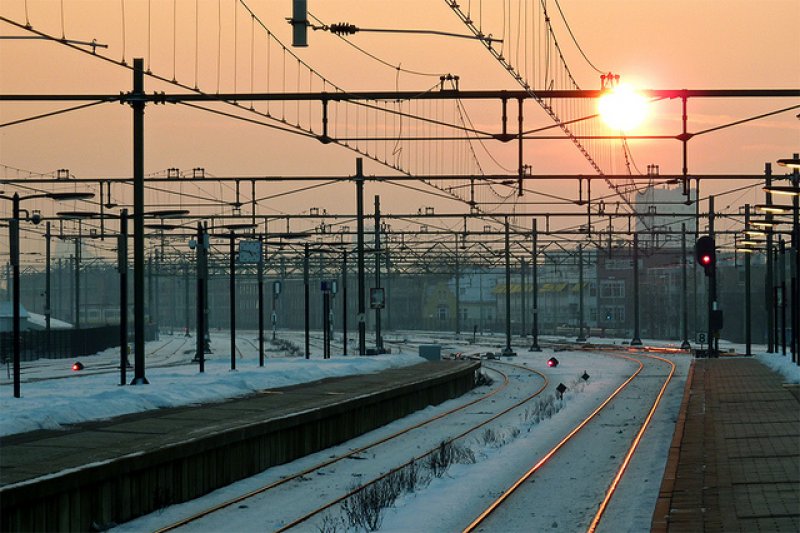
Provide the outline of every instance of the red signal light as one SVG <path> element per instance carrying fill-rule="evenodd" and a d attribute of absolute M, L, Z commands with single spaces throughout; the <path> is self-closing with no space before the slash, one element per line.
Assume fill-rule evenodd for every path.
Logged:
<path fill-rule="evenodd" d="M 84 365 L 81 362 L 77 361 L 76 361 L 71 367 L 73 371 L 79 371 L 84 369 Z"/>
<path fill-rule="evenodd" d="M 708 276 L 715 275 L 716 253 L 715 244 L 712 237 L 705 235 L 697 239 L 695 246 L 695 260 L 698 265 L 703 267 L 705 275 Z"/>

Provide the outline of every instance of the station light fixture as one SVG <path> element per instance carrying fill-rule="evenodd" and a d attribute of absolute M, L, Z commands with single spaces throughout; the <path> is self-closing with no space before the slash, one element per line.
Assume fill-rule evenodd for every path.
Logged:
<path fill-rule="evenodd" d="M 790 185 L 771 185 L 761 188 L 766 192 L 773 194 L 781 195 L 786 196 L 796 196 L 800 195 L 800 188 Z"/>
<path fill-rule="evenodd" d="M 56 211 L 56 216 L 62 219 L 69 220 L 87 219 L 92 218 L 99 217 L 99 213 L 94 212 L 90 211 Z"/>
<path fill-rule="evenodd" d="M 186 216 L 190 214 L 190 211 L 186 209 L 164 209 L 160 210 L 156 210 L 145 213 L 144 216 L 148 218 L 181 218 Z"/>
<path fill-rule="evenodd" d="M 758 205 L 754 207 L 759 210 L 766 213 L 779 214 L 788 214 L 792 212 L 792 206 L 774 205 Z"/>
<path fill-rule="evenodd" d="M 777 220 L 772 220 L 772 221 L 764 219 L 750 219 L 750 225 L 754 227 L 767 229 L 772 228 L 784 222 Z"/>
<path fill-rule="evenodd" d="M 559 362 L 555 357 L 551 357 L 547 362 L 547 366 L 553 368 L 558 366 Z"/>
<path fill-rule="evenodd" d="M 792 169 L 800 169 L 800 158 L 796 157 L 778 159 L 777 161 L 778 165 Z"/>

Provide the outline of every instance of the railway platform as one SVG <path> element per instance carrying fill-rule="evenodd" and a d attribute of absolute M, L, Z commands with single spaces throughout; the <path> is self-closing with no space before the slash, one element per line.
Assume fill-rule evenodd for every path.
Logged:
<path fill-rule="evenodd" d="M 375 373 L 334 378 L 265 391 L 257 394 L 220 403 L 156 410 L 78 425 L 63 431 L 43 430 L 0 438 L 0 531 L 102 530 L 172 503 L 183 502 L 256 473 L 350 439 L 427 406 L 437 404 L 470 391 L 481 363 L 473 361 L 443 361 L 424 363 Z"/>
<path fill-rule="evenodd" d="M 791 532 L 800 531 L 800 402 L 793 387 L 784 386 L 781 376 L 751 358 L 696 359 L 687 385 L 652 523 L 652 532 L 714 531 Z"/>

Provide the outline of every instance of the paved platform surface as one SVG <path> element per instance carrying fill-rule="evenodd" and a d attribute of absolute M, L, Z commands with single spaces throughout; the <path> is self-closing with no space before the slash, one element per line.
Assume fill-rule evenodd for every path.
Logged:
<path fill-rule="evenodd" d="M 93 463 L 108 461 L 144 451 L 155 450 L 201 436 L 242 428 L 312 410 L 324 405 L 381 392 L 445 375 L 475 363 L 467 362 L 443 361 L 392 369 L 377 373 L 334 378 L 282 388 L 262 391 L 258 394 L 221 403 L 162 409 L 118 417 L 110 420 L 80 424 L 63 431 L 43 430 L 0 438 L 0 488 Z"/>
<path fill-rule="evenodd" d="M 651 529 L 660 532 L 716 531 L 777 532 L 800 532 L 800 404 L 792 387 L 785 387 L 781 376 L 753 359 L 744 358 L 696 359 L 684 400 Z"/>

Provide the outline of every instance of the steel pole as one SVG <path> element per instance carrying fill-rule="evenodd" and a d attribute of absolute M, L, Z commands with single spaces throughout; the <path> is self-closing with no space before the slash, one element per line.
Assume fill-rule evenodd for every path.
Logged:
<path fill-rule="evenodd" d="M 48 339 L 48 352 L 50 345 L 51 321 L 51 236 L 51 224 L 48 220 L 46 224 L 46 231 L 45 236 L 46 240 L 45 261 L 46 266 L 45 287 L 45 323 Z"/>
<path fill-rule="evenodd" d="M 12 219 L 9 223 L 10 235 L 10 259 L 12 270 L 12 303 L 13 361 L 13 394 L 16 399 L 21 397 L 20 373 L 21 357 L 21 338 L 20 279 L 20 252 L 19 248 L 20 198 L 18 193 L 14 193 L 13 198 Z"/>
<path fill-rule="evenodd" d="M 205 289 L 204 285 L 206 276 L 204 264 L 205 246 L 205 238 L 204 229 L 202 223 L 198 222 L 197 227 L 196 261 L 196 349 L 194 361 L 199 362 L 199 372 L 204 373 L 205 333 L 205 322 L 206 318 L 205 311 Z"/>
<path fill-rule="evenodd" d="M 273 281 L 272 286 L 271 311 L 272 340 L 273 342 L 276 341 L 277 315 L 276 307 L 277 301 L 277 296 L 276 292 L 277 288 L 277 281 Z"/>
<path fill-rule="evenodd" d="M 576 342 L 586 342 L 585 329 L 585 323 L 584 290 L 583 288 L 584 284 L 584 275 L 583 252 L 583 243 L 579 243 L 578 248 L 579 288 L 579 333 Z"/>
<path fill-rule="evenodd" d="M 790 251 L 791 268 L 792 326 L 792 359 L 795 364 L 800 364 L 800 357 L 798 354 L 798 348 L 800 348 L 800 309 L 798 279 L 800 272 L 800 197 L 797 193 L 800 182 L 800 170 L 794 169 L 791 180 L 792 185 L 795 191 L 792 202 L 793 208 L 792 245 Z M 792 155 L 796 161 L 800 157 L 800 154 L 796 153 Z"/>
<path fill-rule="evenodd" d="M 128 317 L 127 313 L 128 301 L 128 283 L 127 279 L 128 271 L 127 259 L 128 219 L 128 213 L 127 209 L 122 209 L 120 216 L 120 232 L 118 238 L 118 261 L 120 301 L 120 386 L 126 385 L 127 381 L 127 368 L 129 364 L 128 357 Z"/>
<path fill-rule="evenodd" d="M 341 276 L 342 280 L 342 321 L 343 343 L 343 355 L 348 355 L 348 342 L 347 315 L 348 311 L 347 294 L 347 277 L 348 273 L 347 266 L 347 251 L 344 249 L 342 256 L 342 272 Z"/>
<path fill-rule="evenodd" d="M 686 226 L 683 222 L 681 225 L 682 233 L 681 241 L 682 259 L 682 287 L 681 296 L 682 318 L 682 332 L 683 340 L 681 345 L 681 349 L 688 350 L 692 348 L 688 339 L 688 296 L 687 292 L 688 282 L 688 262 L 686 244 Z"/>
<path fill-rule="evenodd" d="M 460 271 L 458 247 L 458 236 L 456 233 L 455 238 L 454 258 L 455 262 L 454 268 L 455 286 L 455 334 L 460 335 L 461 324 L 460 323 L 461 318 L 460 315 Z"/>
<path fill-rule="evenodd" d="M 145 106 L 144 95 L 144 63 L 142 58 L 133 58 L 133 86 L 131 106 L 133 111 L 133 181 L 134 223 L 134 349 L 135 353 L 133 385 L 148 384 L 145 374 L 145 338 L 144 277 L 144 110 Z"/>
<path fill-rule="evenodd" d="M 190 266 L 188 261 L 184 262 L 183 274 L 184 296 L 184 308 L 185 336 L 188 337 L 191 325 L 190 318 L 190 291 L 189 287 L 190 283 L 189 281 L 190 275 L 189 270 Z"/>
<path fill-rule="evenodd" d="M 785 240 L 781 236 L 779 239 L 779 254 L 778 258 L 779 280 L 779 296 L 780 318 L 780 325 L 779 330 L 782 355 L 786 356 L 787 352 L 786 331 L 786 289 Z"/>
<path fill-rule="evenodd" d="M 161 321 L 160 318 L 160 265 L 163 254 L 163 249 L 160 253 L 157 248 L 154 252 L 153 288 L 154 299 L 153 304 L 153 314 L 156 331 L 160 332 Z"/>
<path fill-rule="evenodd" d="M 259 350 L 259 366 L 263 368 L 265 359 L 264 346 L 264 248 L 264 239 L 262 235 L 259 235 L 259 258 L 257 268 L 258 298 L 258 322 L 259 332 L 258 336 Z"/>
<path fill-rule="evenodd" d="M 235 358 L 236 352 L 236 341 L 235 337 L 236 327 L 236 290 L 235 267 L 235 235 L 232 230 L 229 236 L 229 267 L 230 271 L 229 286 L 230 341 L 231 353 L 231 370 L 236 370 L 236 362 Z"/>
<path fill-rule="evenodd" d="M 81 262 L 81 240 L 80 229 L 78 237 L 75 239 L 74 264 L 74 302 L 75 324 L 75 329 L 79 330 L 81 326 L 80 317 L 80 282 L 81 278 L 80 274 Z"/>
<path fill-rule="evenodd" d="M 305 343 L 305 358 L 310 359 L 310 312 L 309 271 L 309 244 L 304 242 L 303 276 L 304 290 L 304 321 Z"/>
<path fill-rule="evenodd" d="M 532 255 L 531 259 L 532 269 L 532 313 L 533 317 L 532 324 L 532 344 L 530 350 L 536 352 L 541 351 L 538 341 L 539 330 L 538 317 L 539 313 L 538 304 L 538 235 L 537 220 L 534 218 L 532 222 Z"/>
<path fill-rule="evenodd" d="M 766 261 L 765 298 L 765 307 L 767 322 L 767 353 L 776 353 L 775 316 L 774 283 L 773 238 L 773 231 L 771 226 L 766 227 Z M 765 183 L 766 187 L 765 202 L 767 206 L 772 206 L 772 195 L 769 191 L 772 184 L 771 169 L 771 163 L 765 163 Z M 773 219 L 772 213 L 767 212 L 766 217 L 767 222 L 771 223 Z"/>
<path fill-rule="evenodd" d="M 752 332 L 751 309 L 751 253 L 745 253 L 745 338 L 746 350 L 744 355 L 752 356 Z M 745 218 L 744 223 L 746 229 L 749 229 L 750 217 L 750 205 L 745 203 L 744 210 L 744 214 Z"/>
<path fill-rule="evenodd" d="M 717 309 L 716 294 L 716 264 L 711 268 L 711 272 L 708 278 L 708 328 L 709 356 L 713 357 L 718 355 L 717 347 L 716 332 L 712 327 L 712 313 Z M 715 240 L 714 218 L 715 219 L 714 197 L 712 194 L 709 198 L 709 236 Z M 714 240 L 714 247 L 716 252 L 716 245 Z"/>
<path fill-rule="evenodd" d="M 634 231 L 633 238 L 633 268 L 634 308 L 634 331 L 633 338 L 629 344 L 633 346 L 638 346 L 643 345 L 640 336 L 639 298 L 639 275 L 638 242 L 638 231 Z"/>
<path fill-rule="evenodd" d="M 363 197 L 364 191 L 363 158 L 356 158 L 356 174 L 355 178 L 356 188 L 357 218 L 357 267 L 358 289 L 358 313 L 359 355 L 364 356 L 366 352 L 365 293 L 364 248 L 364 214 Z"/>
<path fill-rule="evenodd" d="M 387 245 L 383 253 L 385 259 L 384 263 L 385 273 L 384 285 L 385 299 L 385 322 L 383 326 L 383 331 L 391 331 L 392 327 L 391 316 L 392 318 L 392 308 L 391 304 L 392 288 L 391 262 L 389 250 L 387 241 Z"/>
<path fill-rule="evenodd" d="M 374 200 L 375 204 L 374 229 L 374 238 L 375 252 L 374 256 L 375 262 L 375 271 L 374 276 L 375 284 L 375 288 L 381 288 L 381 261 L 380 214 L 380 197 L 375 195 Z M 375 314 L 376 349 L 378 353 L 383 353 L 383 341 L 381 331 L 381 309 L 376 306 Z M 385 306 L 385 298 L 384 303 Z"/>
<path fill-rule="evenodd" d="M 520 335 L 523 339 L 527 337 L 526 326 L 527 321 L 526 304 L 526 286 L 527 262 L 523 257 L 520 262 L 521 299 L 521 330 Z"/>
<path fill-rule="evenodd" d="M 501 354 L 505 356 L 511 356 L 515 355 L 511 347 L 511 306 L 510 289 L 511 279 L 510 256 L 510 230 L 508 217 L 505 217 L 504 225 L 505 233 L 505 279 L 506 283 L 505 290 L 505 305 L 506 339 L 506 345 Z"/>

